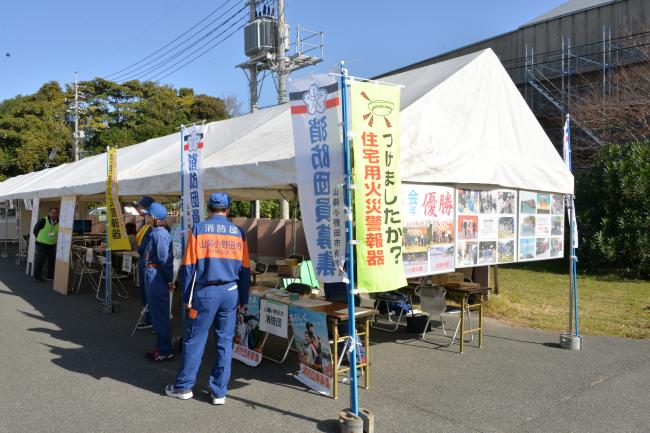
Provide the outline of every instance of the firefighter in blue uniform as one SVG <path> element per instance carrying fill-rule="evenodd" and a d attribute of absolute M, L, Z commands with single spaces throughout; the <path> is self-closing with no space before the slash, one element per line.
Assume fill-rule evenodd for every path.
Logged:
<path fill-rule="evenodd" d="M 154 349 L 146 354 L 150 361 L 155 362 L 168 361 L 174 357 L 171 344 L 170 299 L 170 293 L 173 288 L 173 249 L 171 237 L 166 228 L 167 209 L 161 203 L 153 202 L 148 211 L 153 218 L 150 238 L 145 247 L 140 260 L 144 261 L 145 270 L 144 281 L 153 328 L 156 334 L 156 343 Z"/>
<path fill-rule="evenodd" d="M 249 254 L 244 231 L 229 221 L 227 217 L 230 205 L 230 197 L 224 193 L 213 193 L 208 200 L 210 215 L 206 221 L 194 225 L 188 240 L 181 268 L 183 301 L 189 309 L 187 325 L 184 341 L 182 362 L 174 385 L 168 385 L 165 391 L 168 396 L 183 399 L 193 398 L 192 391 L 200 365 L 209 331 L 214 323 L 215 328 L 216 358 L 210 377 L 209 384 L 212 394 L 212 403 L 216 405 L 224 404 L 231 370 L 233 340 L 238 307 L 241 311 L 247 303 L 250 283 Z M 195 281 L 193 293 L 190 298 L 193 281 Z"/>
<path fill-rule="evenodd" d="M 149 208 L 154 201 L 154 199 L 148 196 L 142 196 L 142 197 L 139 203 L 140 207 L 140 213 L 144 218 L 143 223 L 136 235 L 136 239 L 138 246 L 138 251 L 140 258 L 144 253 L 144 251 L 151 237 L 151 217 L 149 213 Z M 143 308 L 148 308 L 141 321 L 137 326 L 137 329 L 146 329 L 152 327 L 151 322 L 150 308 L 147 307 L 147 299 L 145 285 L 145 264 L 144 260 L 138 260 L 138 284 L 140 298 Z"/>

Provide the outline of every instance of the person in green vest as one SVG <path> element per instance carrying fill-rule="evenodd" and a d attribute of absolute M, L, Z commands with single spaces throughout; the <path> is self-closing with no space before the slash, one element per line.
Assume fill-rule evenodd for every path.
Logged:
<path fill-rule="evenodd" d="M 35 247 L 35 253 L 33 277 L 36 282 L 43 282 L 42 273 L 42 268 L 47 260 L 47 275 L 45 279 L 52 280 L 54 276 L 55 261 L 56 253 L 56 244 L 58 236 L 59 208 L 51 208 L 48 215 L 39 221 L 35 226 L 33 232 L 36 238 Z"/>

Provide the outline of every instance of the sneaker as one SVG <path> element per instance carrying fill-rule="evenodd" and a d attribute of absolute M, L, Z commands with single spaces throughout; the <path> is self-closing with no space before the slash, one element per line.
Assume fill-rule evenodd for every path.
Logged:
<path fill-rule="evenodd" d="M 141 322 L 137 324 L 136 328 L 139 330 L 147 329 L 152 328 L 152 324 L 151 323 Z"/>
<path fill-rule="evenodd" d="M 150 360 L 156 357 L 160 354 L 158 350 L 155 347 L 152 351 L 148 352 L 145 353 L 145 357 Z"/>
<path fill-rule="evenodd" d="M 224 405 L 225 403 L 226 397 L 217 397 L 213 394 L 211 394 L 212 400 L 212 404 L 215 405 Z"/>
<path fill-rule="evenodd" d="M 41 279 L 33 278 L 32 279 L 33 281 L 40 284 L 40 283 L 44 283 L 45 281 L 44 279 L 40 278 Z"/>
<path fill-rule="evenodd" d="M 45 280 L 48 281 L 53 281 L 53 277 L 46 277 Z"/>
<path fill-rule="evenodd" d="M 165 355 L 158 353 L 156 357 L 155 355 L 154 357 L 149 359 L 150 362 L 159 362 L 170 361 L 173 359 L 174 355 L 173 353 L 166 355 Z"/>
<path fill-rule="evenodd" d="M 192 398 L 193 396 L 192 390 L 190 389 L 182 391 L 178 389 L 175 385 L 167 385 L 165 389 L 165 393 L 167 396 L 177 398 L 182 400 L 186 400 Z"/>

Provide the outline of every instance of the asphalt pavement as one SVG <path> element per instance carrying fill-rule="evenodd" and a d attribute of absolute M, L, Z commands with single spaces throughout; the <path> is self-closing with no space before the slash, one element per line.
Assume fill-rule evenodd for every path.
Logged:
<path fill-rule="evenodd" d="M 92 291 L 83 288 L 79 295 L 63 296 L 52 291 L 50 283 L 38 284 L 25 277 L 24 266 L 16 266 L 13 257 L 0 259 L 0 432 L 336 432 L 338 411 L 349 405 L 346 385 L 341 384 L 341 397 L 336 401 L 309 390 L 293 377 L 298 361 L 293 353 L 282 366 L 265 360 L 257 369 L 234 362 L 227 403 L 222 408 L 210 405 L 207 378 L 214 350 L 207 350 L 193 400 L 181 401 L 164 396 L 164 385 L 173 383 L 180 360 L 152 365 L 142 355 L 153 345 L 153 336 L 145 330 L 129 336 L 140 312 L 136 289 L 130 289 L 131 299 L 121 301 L 119 313 L 104 314 Z M 483 350 L 469 343 L 464 354 L 458 354 L 456 345 L 449 349 L 439 329 L 433 331 L 427 341 L 418 341 L 413 334 L 375 331 L 371 334 L 371 388 L 359 392 L 360 403 L 375 414 L 375 432 L 650 432 L 650 341 L 585 336 L 583 351 L 573 352 L 559 349 L 557 333 L 510 327 L 488 319 Z"/>

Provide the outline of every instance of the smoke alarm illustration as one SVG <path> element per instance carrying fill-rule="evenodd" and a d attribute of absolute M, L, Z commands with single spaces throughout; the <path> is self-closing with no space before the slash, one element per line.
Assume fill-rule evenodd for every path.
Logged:
<path fill-rule="evenodd" d="M 383 118 L 388 128 L 392 128 L 392 125 L 388 118 L 389 115 L 393 113 L 394 107 L 394 103 L 390 101 L 380 100 L 373 100 L 369 98 L 365 91 L 361 91 L 361 96 L 368 101 L 368 106 L 369 112 L 363 115 L 363 119 L 367 121 L 368 126 L 372 127 L 375 120 L 375 117 L 379 118 Z"/>

